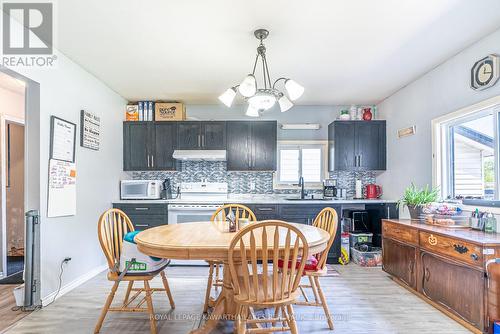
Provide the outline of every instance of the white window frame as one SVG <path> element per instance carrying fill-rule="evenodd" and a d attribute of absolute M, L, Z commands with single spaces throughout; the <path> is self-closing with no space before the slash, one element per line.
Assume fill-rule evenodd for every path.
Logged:
<path fill-rule="evenodd" d="M 329 178 L 328 165 L 328 141 L 316 140 L 298 141 L 300 140 L 287 140 L 285 141 L 278 141 L 277 146 L 277 170 L 274 174 L 273 181 L 273 188 L 286 190 L 287 189 L 297 189 L 301 188 L 296 184 L 294 184 L 283 182 L 279 182 L 280 164 L 280 154 L 281 149 L 314 148 L 321 148 L 321 159 L 322 163 L 321 170 L 321 179 Z M 323 185 L 322 180 L 319 182 L 305 182 L 304 187 L 308 189 L 323 189 Z"/>
<path fill-rule="evenodd" d="M 451 174 L 450 157 L 450 140 L 449 127 L 463 122 L 469 119 L 473 119 L 487 115 L 494 109 L 493 113 L 494 121 L 494 133 L 498 135 L 494 138 L 495 146 L 495 180 L 496 184 L 495 191 L 495 201 L 499 201 L 500 182 L 499 178 L 500 172 L 500 143 L 499 145 L 500 136 L 498 132 L 499 128 L 500 96 L 491 98 L 432 120 L 432 158 L 433 162 L 432 175 L 433 186 L 440 187 L 441 197 L 445 199 L 452 194 Z"/>

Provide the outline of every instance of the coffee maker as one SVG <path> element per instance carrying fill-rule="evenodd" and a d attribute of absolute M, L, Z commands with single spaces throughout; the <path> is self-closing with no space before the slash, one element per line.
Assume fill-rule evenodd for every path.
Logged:
<path fill-rule="evenodd" d="M 323 182 L 323 194 L 325 198 L 333 198 L 337 197 L 337 180 L 335 179 L 325 179 Z"/>

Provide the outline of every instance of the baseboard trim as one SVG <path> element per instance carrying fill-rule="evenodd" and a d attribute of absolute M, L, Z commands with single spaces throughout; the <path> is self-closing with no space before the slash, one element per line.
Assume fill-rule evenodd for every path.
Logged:
<path fill-rule="evenodd" d="M 104 264 L 95 268 L 84 274 L 67 284 L 61 287 L 60 291 L 56 298 L 56 300 L 64 295 L 82 284 L 91 279 L 108 268 L 108 264 Z M 50 294 L 42 298 L 42 306 L 44 307 L 50 304 L 54 299 L 56 295 L 57 291 L 55 291 Z"/>

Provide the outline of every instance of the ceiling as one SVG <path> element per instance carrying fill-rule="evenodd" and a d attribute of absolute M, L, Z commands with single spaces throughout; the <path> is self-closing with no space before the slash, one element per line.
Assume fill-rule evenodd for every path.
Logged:
<path fill-rule="evenodd" d="M 187 0 L 180 1 L 94 0 L 66 0 L 57 2 L 57 48 L 128 100 L 149 99 L 179 100 L 193 104 L 218 104 L 217 96 L 227 88 L 238 83 L 252 68 L 258 42 L 253 35 L 254 28 L 270 29 L 270 35 L 266 42 L 269 67 L 272 77 L 288 76 L 305 86 L 305 93 L 298 103 L 304 105 L 361 104 L 379 102 L 399 89 L 471 44 L 500 27 L 500 1 L 494 0 L 404 0 L 310 0 L 276 0 L 272 1 L 216 0 L 207 1 Z"/>

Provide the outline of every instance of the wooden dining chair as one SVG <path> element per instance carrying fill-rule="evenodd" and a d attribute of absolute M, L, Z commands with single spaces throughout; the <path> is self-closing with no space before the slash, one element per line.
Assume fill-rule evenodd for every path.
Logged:
<path fill-rule="evenodd" d="M 152 300 L 152 293 L 160 291 L 165 291 L 169 300 L 171 308 L 175 308 L 174 302 L 164 270 L 166 265 L 154 272 L 143 274 L 128 274 L 122 275 L 119 271 L 119 264 L 123 241 L 125 234 L 135 230 L 128 216 L 122 211 L 118 209 L 109 209 L 100 216 L 98 223 L 98 238 L 108 264 L 109 269 L 107 278 L 114 283 L 103 308 L 95 328 L 94 333 L 99 333 L 104 320 L 108 312 L 145 312 L 149 313 L 150 327 L 151 333 L 156 333 L 156 326 L 155 317 Z M 129 283 L 126 292 L 122 305 L 117 307 L 110 307 L 121 280 Z M 158 275 L 160 274 L 164 289 L 150 287 L 150 281 Z M 144 294 L 141 300 L 134 307 L 129 305 L 139 297 L 143 292 Z M 138 281 L 142 281 L 145 287 L 134 288 L 133 283 Z M 141 306 L 146 302 L 146 307 Z"/>
<path fill-rule="evenodd" d="M 338 216 L 336 211 L 332 208 L 326 207 L 316 217 L 312 225 L 328 232 L 330 236 L 326 249 L 321 253 L 313 255 L 314 259 L 313 264 L 307 263 L 304 270 L 304 275 L 308 277 L 309 281 L 309 284 L 302 284 L 298 286 L 303 296 L 305 301 L 299 301 L 295 303 L 298 305 L 319 306 L 323 307 L 326 318 L 330 329 L 334 329 L 333 321 L 330 313 L 326 299 L 320 284 L 319 277 L 327 275 L 327 268 L 326 264 L 329 250 L 334 242 L 338 226 Z M 310 301 L 304 289 L 309 287 L 312 291 L 314 296 L 314 301 Z"/>
<path fill-rule="evenodd" d="M 237 225 L 239 219 L 244 218 L 248 219 L 251 221 L 256 221 L 256 217 L 252 210 L 246 206 L 238 204 L 226 204 L 217 209 L 213 214 L 211 218 L 211 223 L 219 223 L 226 220 L 227 215 L 231 212 L 233 212 Z M 222 267 L 223 263 L 220 261 L 208 261 L 209 267 L 209 275 L 207 285 L 204 308 L 204 312 L 205 314 L 208 310 L 210 299 L 211 292 L 213 287 L 218 288 L 223 286 L 223 280 L 221 276 Z"/>
<path fill-rule="evenodd" d="M 305 264 L 301 259 L 308 257 L 308 243 L 300 230 L 292 225 L 282 221 L 267 220 L 259 223 L 253 224 L 241 230 L 233 239 L 229 248 L 228 261 L 237 307 L 237 315 L 235 325 L 236 333 L 269 333 L 279 331 L 289 331 L 293 334 L 297 333 L 297 327 L 292 306 L 299 294 L 298 288 Z M 282 311 L 271 318 L 253 317 L 253 308 L 270 308 Z M 279 263 L 285 262 L 291 265 L 280 268 Z M 270 327 L 260 327 L 266 323 L 270 324 Z M 247 329 L 247 324 L 256 327 Z"/>

